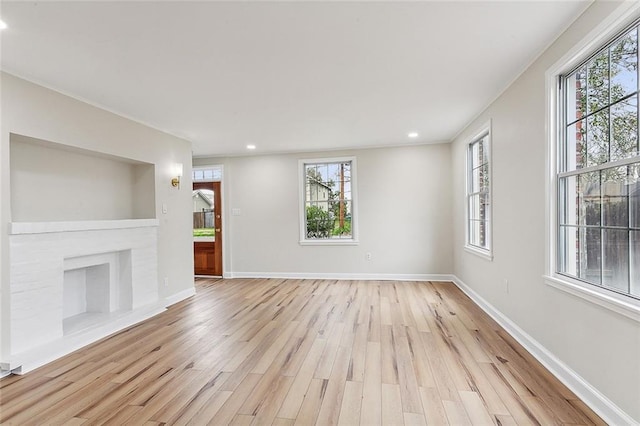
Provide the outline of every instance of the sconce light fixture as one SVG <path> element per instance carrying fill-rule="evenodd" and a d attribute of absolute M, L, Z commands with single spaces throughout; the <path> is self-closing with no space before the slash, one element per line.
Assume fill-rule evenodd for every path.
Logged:
<path fill-rule="evenodd" d="M 179 188 L 180 186 L 180 178 L 182 177 L 183 171 L 183 167 L 182 163 L 175 163 L 173 166 L 172 171 L 172 175 L 175 176 L 171 179 L 171 183 L 172 187 Z"/>

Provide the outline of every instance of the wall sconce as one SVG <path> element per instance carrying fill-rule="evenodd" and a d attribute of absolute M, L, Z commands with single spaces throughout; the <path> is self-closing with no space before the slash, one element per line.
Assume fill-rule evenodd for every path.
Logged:
<path fill-rule="evenodd" d="M 180 186 L 180 178 L 182 177 L 183 171 L 183 164 L 181 163 L 175 163 L 172 167 L 172 175 L 175 176 L 171 179 L 171 183 L 172 187 L 179 188 Z"/>

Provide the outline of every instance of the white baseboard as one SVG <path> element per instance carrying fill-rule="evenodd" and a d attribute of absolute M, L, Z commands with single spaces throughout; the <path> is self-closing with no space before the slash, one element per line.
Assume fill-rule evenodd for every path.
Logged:
<path fill-rule="evenodd" d="M 447 274 L 402 274 L 348 273 L 308 273 L 286 272 L 230 272 L 224 274 L 224 278 L 266 278 L 289 279 L 317 279 L 340 280 L 369 280 L 384 281 L 388 280 L 401 281 L 453 281 L 453 275 Z"/>
<path fill-rule="evenodd" d="M 186 289 L 165 298 L 165 302 L 164 306 L 168 308 L 168 307 L 172 305 L 188 298 L 196 294 L 195 287 L 190 288 Z"/>
<path fill-rule="evenodd" d="M 592 409 L 606 422 L 613 425 L 638 425 L 639 423 L 626 413 L 547 349 L 541 344 L 488 302 L 456 276 L 452 274 L 452 281 L 480 307 L 511 335 L 515 339 L 556 377 L 573 392 L 587 405 Z"/>

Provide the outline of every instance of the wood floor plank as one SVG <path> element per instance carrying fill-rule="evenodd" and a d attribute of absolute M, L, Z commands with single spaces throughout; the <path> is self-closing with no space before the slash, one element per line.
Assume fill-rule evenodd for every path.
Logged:
<path fill-rule="evenodd" d="M 446 425 L 448 422 L 445 410 L 440 396 L 436 388 L 420 388 L 421 396 L 426 420 L 427 424 L 440 425 Z"/>
<path fill-rule="evenodd" d="M 313 378 L 310 383 L 299 411 L 295 420 L 295 425 L 302 426 L 315 424 L 317 419 L 328 383 L 328 379 L 317 379 Z"/>
<path fill-rule="evenodd" d="M 402 426 L 404 423 L 404 414 L 402 410 L 402 405 L 401 394 L 399 385 L 389 384 L 383 383 L 381 387 L 382 399 L 384 402 L 382 406 L 382 425 L 398 425 Z"/>
<path fill-rule="evenodd" d="M 347 426 L 360 424 L 362 392 L 362 383 L 355 381 L 347 381 L 345 385 L 338 423 L 340 425 Z"/>
<path fill-rule="evenodd" d="M 77 424 L 266 425 L 395 424 L 598 425 L 606 424 L 452 283 L 341 280 L 233 279 L 198 279 L 195 296 L 171 306 L 167 311 L 88 346 L 25 375 L 0 378 L 0 424 Z"/>
<path fill-rule="evenodd" d="M 381 387 L 382 383 L 381 376 L 381 351 L 379 342 L 368 342 L 366 352 L 366 373 L 364 377 L 361 414 L 361 424 L 366 425 L 380 425 L 382 421 L 382 415 L 381 411 L 382 403 Z"/>
<path fill-rule="evenodd" d="M 326 340 L 316 338 L 314 344 L 309 352 L 286 397 L 278 414 L 278 417 L 282 418 L 295 419 L 301 407 L 307 391 L 313 378 L 313 375 L 326 345 Z"/>

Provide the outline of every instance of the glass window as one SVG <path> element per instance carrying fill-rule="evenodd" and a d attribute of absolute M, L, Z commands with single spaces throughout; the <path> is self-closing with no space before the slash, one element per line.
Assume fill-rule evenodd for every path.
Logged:
<path fill-rule="evenodd" d="M 466 246 L 490 254 L 491 250 L 491 203 L 490 154 L 489 148 L 490 138 L 488 130 L 468 144 L 467 153 L 467 231 Z"/>
<path fill-rule="evenodd" d="M 301 242 L 338 242 L 355 242 L 355 236 L 355 158 L 350 158 L 306 160 L 301 160 L 301 233 Z"/>
<path fill-rule="evenodd" d="M 222 181 L 223 168 L 222 164 L 217 166 L 213 166 L 194 168 L 192 174 L 193 182 L 203 182 Z"/>
<path fill-rule="evenodd" d="M 632 297 L 640 298 L 640 150 L 638 132 L 638 22 L 598 51 L 575 70 L 561 77 L 561 122 L 563 127 L 556 180 L 558 189 L 557 272 L 580 281 Z"/>

